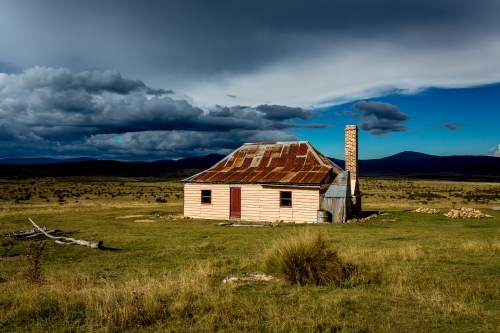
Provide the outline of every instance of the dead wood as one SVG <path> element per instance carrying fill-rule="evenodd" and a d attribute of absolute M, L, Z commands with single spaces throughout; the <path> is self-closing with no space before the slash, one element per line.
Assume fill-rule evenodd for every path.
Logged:
<path fill-rule="evenodd" d="M 77 240 L 77 239 L 60 236 L 53 236 L 46 232 L 36 225 L 36 223 L 30 218 L 29 217 L 30 222 L 47 237 L 55 240 L 55 242 L 59 244 L 74 245 L 82 245 L 90 247 L 94 249 L 103 249 L 103 241 L 93 242 L 91 242 L 83 240 Z"/>
<path fill-rule="evenodd" d="M 40 234 L 40 230 L 36 228 L 34 228 L 32 229 L 23 230 L 12 232 L 13 233 L 3 234 L 0 236 L 3 238 L 9 237 L 18 238 L 22 238 L 33 235 L 37 235 Z M 43 229 L 41 230 L 46 231 L 46 227 L 45 226 L 40 228 Z"/>

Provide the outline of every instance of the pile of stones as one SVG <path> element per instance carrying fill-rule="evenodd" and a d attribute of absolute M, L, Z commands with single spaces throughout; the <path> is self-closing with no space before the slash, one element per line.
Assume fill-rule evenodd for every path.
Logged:
<path fill-rule="evenodd" d="M 443 215 L 450 218 L 490 218 L 493 216 L 486 214 L 485 214 L 478 210 L 471 208 L 462 207 L 458 209 L 452 209 L 447 213 Z"/>
<path fill-rule="evenodd" d="M 414 212 L 422 213 L 433 214 L 439 214 L 440 212 L 439 210 L 431 208 L 421 207 L 413 211 Z"/>
<path fill-rule="evenodd" d="M 362 218 L 355 218 L 347 220 L 346 223 L 352 223 L 365 222 L 377 217 L 379 214 L 376 213 L 369 216 Z"/>
<path fill-rule="evenodd" d="M 181 214 L 173 214 L 171 215 L 166 215 L 162 216 L 158 215 L 157 217 L 160 219 L 169 220 L 175 220 L 186 219 L 190 219 L 187 217 L 185 217 Z"/>

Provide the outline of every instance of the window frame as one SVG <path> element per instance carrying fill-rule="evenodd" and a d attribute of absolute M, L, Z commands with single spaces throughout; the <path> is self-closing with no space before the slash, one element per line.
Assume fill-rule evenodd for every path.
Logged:
<path fill-rule="evenodd" d="M 292 195 L 292 191 L 280 191 L 280 207 L 285 208 L 292 208 L 293 206 Z M 288 193 L 290 194 L 289 198 L 284 198 L 283 195 L 284 193 Z M 283 200 L 288 201 L 289 201 L 289 205 L 283 205 Z"/>
<path fill-rule="evenodd" d="M 212 194 L 212 190 L 210 189 L 201 189 L 201 204 L 204 205 L 211 205 Z M 210 192 L 208 194 L 208 196 L 206 192 Z M 204 194 L 205 191 L 205 196 Z M 205 198 L 205 202 L 204 200 Z M 208 198 L 208 202 L 207 200 Z"/>

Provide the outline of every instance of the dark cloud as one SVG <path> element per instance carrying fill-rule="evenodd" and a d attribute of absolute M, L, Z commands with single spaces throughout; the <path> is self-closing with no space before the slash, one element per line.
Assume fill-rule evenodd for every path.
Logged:
<path fill-rule="evenodd" d="M 358 124 L 361 129 L 375 135 L 389 134 L 395 132 L 403 132 L 409 129 L 403 125 L 403 122 L 411 118 L 408 115 L 400 111 L 398 107 L 389 103 L 370 101 L 372 102 L 360 101 L 353 105 L 353 111 L 345 111 L 344 113 L 360 120 Z"/>
<path fill-rule="evenodd" d="M 2 90 L 6 89 L 8 93 L 18 93 L 25 90 L 39 90 L 45 88 L 47 93 L 79 93 L 83 91 L 87 93 L 101 93 L 106 92 L 124 95 L 134 92 L 140 92 L 153 95 L 159 95 L 172 94 L 172 90 L 154 89 L 147 87 L 141 80 L 136 80 L 124 79 L 119 72 L 112 70 L 106 70 L 103 72 L 84 72 L 73 74 L 70 70 L 62 68 L 57 69 L 41 67 L 37 66 L 26 70 L 21 74 L 2 75 L 0 82 L 0 87 Z"/>
<path fill-rule="evenodd" d="M 203 151 L 222 151 L 235 148 L 245 141 L 265 141 L 295 139 L 294 135 L 283 131 L 298 128 L 320 128 L 326 126 L 319 124 L 297 124 L 285 121 L 295 118 L 306 119 L 311 116 L 306 110 L 276 105 L 253 108 L 247 106 L 219 107 L 211 111 L 199 109 L 185 100 L 176 100 L 169 96 L 170 91 L 162 89 L 153 89 L 138 80 L 123 79 L 119 73 L 114 71 L 73 73 L 66 69 L 59 69 L 36 67 L 19 74 L 0 74 L 0 149 L 2 156 L 34 155 L 75 154 L 89 156 L 100 154 L 107 156 L 146 156 L 149 150 L 153 155 L 163 153 L 177 156 L 196 154 Z"/>
<path fill-rule="evenodd" d="M 269 105 L 261 105 L 255 108 L 260 112 L 264 113 L 264 119 L 272 120 L 277 121 L 282 121 L 295 118 L 306 120 L 312 117 L 312 113 L 309 111 L 301 108 L 295 107 L 290 107 L 278 105 Z"/>
<path fill-rule="evenodd" d="M 26 156 L 48 156 L 59 157 L 82 156 L 94 157 L 102 159 L 147 160 L 192 156 L 203 156 L 210 153 L 227 154 L 245 142 L 293 141 L 298 139 L 295 135 L 281 131 L 239 130 L 223 132 L 178 131 L 150 131 L 116 134 L 99 134 L 73 141 L 65 142 L 56 142 L 44 139 L 31 133 L 16 136 L 16 141 L 11 138 L 6 141 L 1 140 L 2 157 L 13 156 L 21 157 Z"/>
<path fill-rule="evenodd" d="M 100 1 L 95 0 L 81 1 L 48 0 L 43 2 L 30 0 L 19 2 L 6 2 L 0 6 L 2 24 L 17 33 L 4 35 L 0 41 L 24 68 L 41 63 L 50 66 L 63 66 L 78 70 L 92 69 L 117 68 L 122 71 L 130 67 L 152 75 L 159 71 L 176 72 L 186 75 L 217 75 L 223 72 L 245 72 L 264 66 L 284 57 L 296 57 L 302 54 L 315 54 L 326 45 L 348 41 L 359 43 L 375 40 L 417 49 L 424 47 L 451 48 L 469 41 L 479 42 L 488 36 L 497 36 L 499 31 L 498 16 L 500 4 L 497 0 L 449 0 L 441 1 L 423 0 L 403 3 L 399 0 L 305 1 L 254 1 L 214 2 L 201 0 L 183 1 L 149 1 L 145 3 L 130 0 Z"/>
<path fill-rule="evenodd" d="M 236 98 L 236 96 L 234 95 L 227 95 L 227 96 L 232 98 Z"/>
<path fill-rule="evenodd" d="M 442 126 L 449 130 L 454 131 L 460 129 L 460 125 L 459 127 L 455 122 L 447 122 L 441 125 Z"/>

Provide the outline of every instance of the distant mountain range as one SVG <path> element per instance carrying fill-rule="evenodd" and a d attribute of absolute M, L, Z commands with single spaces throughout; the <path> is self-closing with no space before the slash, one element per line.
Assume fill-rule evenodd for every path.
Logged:
<path fill-rule="evenodd" d="M 6 158 L 0 159 L 0 164 L 13 164 L 17 165 L 36 164 L 51 164 L 69 162 L 67 163 L 76 162 L 81 162 L 95 159 L 85 157 L 81 157 L 66 159 L 59 159 L 44 157 L 36 157 L 34 158 Z"/>
<path fill-rule="evenodd" d="M 208 168 L 223 159 L 226 155 L 211 154 L 203 157 L 192 157 L 176 160 L 160 160 L 149 162 L 127 162 L 104 160 L 97 160 L 84 157 L 61 160 L 49 158 L 12 158 L 0 159 L 0 178 L 15 177 L 74 176 L 152 176 L 172 175 L 179 177 L 184 177 Z M 480 177 L 500 179 L 500 158 L 491 156 L 436 156 L 415 152 L 405 151 L 398 154 L 379 159 L 359 160 L 359 171 L 361 175 L 390 175 L 440 177 L 460 177 L 475 178 Z M 344 160 L 329 158 L 340 167 L 344 168 L 345 164 Z"/>
<path fill-rule="evenodd" d="M 176 160 L 160 160 L 148 162 L 128 162 L 109 160 L 97 160 L 84 157 L 68 159 L 36 158 L 12 158 L 0 159 L 0 178 L 26 178 L 37 177 L 96 176 L 139 177 L 160 176 L 167 175 L 177 177 L 184 177 L 208 168 L 212 166 L 226 156 L 224 155 L 210 154 L 203 157 L 192 157 Z"/>
<path fill-rule="evenodd" d="M 387 174 L 404 175 L 447 175 L 452 176 L 461 174 L 471 176 L 489 176 L 500 177 L 500 158 L 491 156 L 475 156 L 467 155 L 445 156 L 435 156 L 422 153 L 405 151 L 394 155 L 378 159 L 359 160 L 359 171 L 361 175 Z M 331 158 L 329 158 L 343 169 L 345 165 L 345 161 Z"/>

